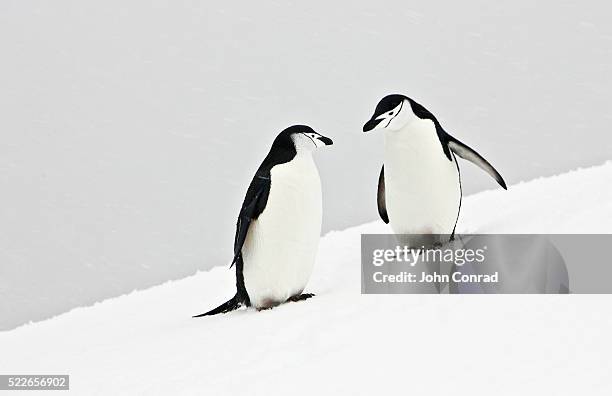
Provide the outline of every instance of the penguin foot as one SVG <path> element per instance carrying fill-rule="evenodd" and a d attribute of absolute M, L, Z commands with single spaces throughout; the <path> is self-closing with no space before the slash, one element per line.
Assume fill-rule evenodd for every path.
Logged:
<path fill-rule="evenodd" d="M 315 296 L 315 294 L 309 293 L 305 293 L 303 294 L 295 295 L 291 297 L 286 301 L 290 302 L 296 302 L 306 300 Z"/>
<path fill-rule="evenodd" d="M 270 299 L 265 299 L 257 309 L 258 312 L 264 310 L 268 310 L 273 308 L 279 305 L 281 303 Z"/>

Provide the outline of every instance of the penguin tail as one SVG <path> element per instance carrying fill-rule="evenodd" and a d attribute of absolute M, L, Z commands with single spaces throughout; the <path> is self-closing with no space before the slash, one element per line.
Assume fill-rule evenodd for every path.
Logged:
<path fill-rule="evenodd" d="M 217 307 L 205 313 L 193 316 L 194 318 L 206 316 L 210 316 L 222 313 L 227 313 L 235 310 L 239 308 L 242 304 L 239 299 L 237 294 L 231 299 Z"/>

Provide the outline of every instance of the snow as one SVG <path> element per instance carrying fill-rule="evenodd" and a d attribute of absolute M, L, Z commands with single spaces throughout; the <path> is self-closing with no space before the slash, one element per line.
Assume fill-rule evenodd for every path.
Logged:
<path fill-rule="evenodd" d="M 229 298 L 233 292 L 233 271 L 223 267 L 83 308 L 78 308 L 52 319 L 0 333 L 0 373 L 70 374 L 72 394 L 174 394 L 247 395 L 383 394 L 387 393 L 420 394 L 572 394 L 609 395 L 612 391 L 610 372 L 612 317 L 609 313 L 610 295 L 469 296 L 465 295 L 360 295 L 359 234 L 387 232 L 387 226 L 378 221 L 323 236 L 316 265 L 308 290 L 318 296 L 305 302 L 287 304 L 268 311 L 243 310 L 220 316 L 194 319 L 190 316 L 204 311 Z M 612 220 L 612 190 L 607 185 L 612 178 L 612 161 L 603 165 L 511 186 L 508 192 L 494 189 L 465 198 L 459 229 L 465 232 L 566 232 L 595 233 L 608 231 Z"/>

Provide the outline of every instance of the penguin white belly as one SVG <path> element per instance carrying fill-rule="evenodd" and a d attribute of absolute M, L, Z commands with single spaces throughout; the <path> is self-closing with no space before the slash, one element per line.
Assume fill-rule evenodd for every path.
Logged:
<path fill-rule="evenodd" d="M 243 271 L 245 285 L 251 304 L 257 308 L 266 308 L 284 302 L 290 297 L 302 293 L 311 275 L 316 256 L 320 236 L 322 216 L 322 202 L 320 178 L 311 154 L 299 152 L 291 162 L 274 166 L 271 171 L 271 186 L 266 208 L 251 225 L 242 250 L 244 263 Z"/>
<path fill-rule="evenodd" d="M 395 234 L 452 234 L 459 212 L 461 195 L 459 173 L 455 158 L 450 162 L 444 153 L 433 123 L 429 120 L 420 120 L 399 131 L 387 131 L 385 137 L 385 201 L 390 224 Z"/>

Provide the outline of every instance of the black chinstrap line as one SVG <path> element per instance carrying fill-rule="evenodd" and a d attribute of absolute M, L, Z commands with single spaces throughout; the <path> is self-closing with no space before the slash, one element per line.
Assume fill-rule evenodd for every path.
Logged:
<path fill-rule="evenodd" d="M 403 102 L 404 101 L 400 102 L 400 107 L 397 113 L 390 119 L 388 123 L 385 127 L 386 128 L 390 125 L 390 121 L 391 123 L 400 113 L 403 107 Z"/>

